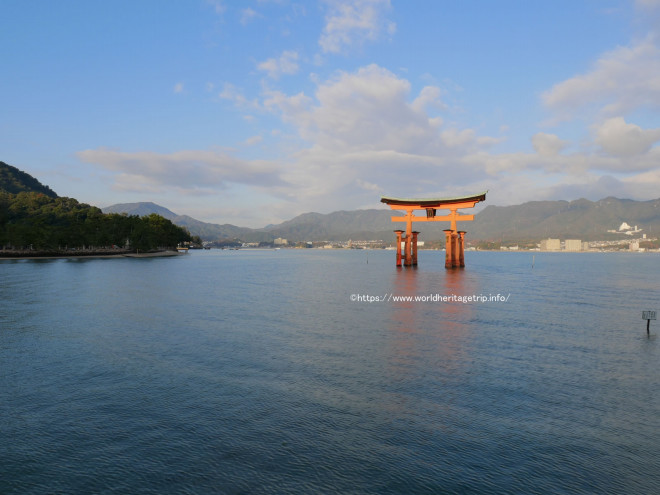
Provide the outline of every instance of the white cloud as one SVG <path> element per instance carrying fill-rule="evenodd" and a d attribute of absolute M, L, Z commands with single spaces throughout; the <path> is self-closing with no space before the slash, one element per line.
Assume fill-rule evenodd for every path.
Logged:
<path fill-rule="evenodd" d="M 660 129 L 644 129 L 634 124 L 626 123 L 623 117 L 617 117 L 606 120 L 597 128 L 595 141 L 603 150 L 612 155 L 624 157 L 628 157 L 645 153 L 649 151 L 655 142 L 660 141 Z"/>
<path fill-rule="evenodd" d="M 244 141 L 244 145 L 245 144 L 249 146 L 252 146 L 259 143 L 264 139 L 261 135 L 257 135 L 249 138 Z"/>
<path fill-rule="evenodd" d="M 184 84 L 181 82 L 177 82 L 179 83 L 176 83 L 173 89 L 174 93 L 182 93 L 184 89 Z"/>
<path fill-rule="evenodd" d="M 381 188 L 377 184 L 366 181 L 361 179 L 357 179 L 356 182 L 359 187 L 365 190 L 375 192 L 377 193 L 381 191 Z"/>
<path fill-rule="evenodd" d="M 540 132 L 532 136 L 532 144 L 536 152 L 541 155 L 549 157 L 556 156 L 568 143 L 562 140 L 557 136 L 553 134 L 549 134 Z"/>
<path fill-rule="evenodd" d="M 542 101 L 554 114 L 553 123 L 575 119 L 594 122 L 579 144 L 581 151 L 560 154 L 569 143 L 562 141 L 555 134 L 537 133 L 531 139 L 537 153 L 536 157 L 519 156 L 523 163 L 523 170 L 539 170 L 562 178 L 562 183 L 535 189 L 556 197 L 575 197 L 580 190 L 583 196 L 597 199 L 599 194 L 618 195 L 640 199 L 648 198 L 650 190 L 660 190 L 660 175 L 652 173 L 660 162 L 660 148 L 654 146 L 660 139 L 660 129 L 646 129 L 625 121 L 632 115 L 643 115 L 660 110 L 660 49 L 653 34 L 646 38 L 603 54 L 589 70 L 557 84 L 542 95 Z M 649 8 L 653 2 L 637 2 L 638 6 L 645 4 Z M 648 180 L 644 188 L 632 186 L 640 184 Z"/>
<path fill-rule="evenodd" d="M 328 211 L 378 205 L 380 195 L 411 196 L 453 196 L 490 190 L 488 204 L 514 204 L 534 199 L 572 199 L 583 196 L 593 199 L 611 187 L 613 194 L 626 192 L 629 197 L 640 197 L 644 191 L 660 190 L 660 173 L 655 173 L 660 162 L 660 148 L 651 147 L 658 138 L 657 129 L 645 130 L 618 117 L 607 119 L 593 129 L 593 142 L 583 143 L 580 152 L 566 153 L 567 143 L 554 134 L 538 133 L 531 137 L 534 153 L 493 153 L 490 147 L 502 139 L 478 134 L 476 129 L 458 127 L 445 123 L 441 87 L 427 86 L 415 94 L 409 81 L 373 63 L 352 72 L 337 72 L 325 81 L 319 77 L 311 81 L 316 85 L 314 94 L 296 93 L 288 94 L 265 87 L 259 99 L 248 100 L 238 88 L 226 83 L 219 95 L 254 113 L 269 112 L 293 128 L 301 139 L 295 141 L 288 136 L 280 138 L 282 161 L 246 160 L 232 156 L 232 152 L 184 151 L 167 154 L 148 152 L 124 152 L 101 149 L 81 151 L 78 155 L 83 162 L 95 164 L 115 175 L 115 187 L 146 192 L 208 194 L 222 190 L 224 195 L 233 193 L 235 183 L 246 196 L 261 201 L 273 221 L 283 220 L 306 211 Z M 259 143 L 265 130 L 244 140 L 239 149 Z"/>
<path fill-rule="evenodd" d="M 321 147 L 337 151 L 392 150 L 407 153 L 422 153 L 445 146 L 437 131 L 441 121 L 431 119 L 424 110 L 425 102 L 431 101 L 440 92 L 435 88 L 424 88 L 421 93 L 412 103 L 408 101 L 411 83 L 374 64 L 360 69 L 356 73 L 339 72 L 330 80 L 318 84 L 314 100 L 301 93 L 290 97 L 278 92 L 271 93 L 263 105 L 281 110 L 284 120 L 295 125 L 301 137 Z"/>
<path fill-rule="evenodd" d="M 279 59 L 271 58 L 258 64 L 257 69 L 268 72 L 268 76 L 274 79 L 278 79 L 281 74 L 286 74 L 291 75 L 296 73 L 299 69 L 298 62 L 298 53 L 294 51 L 284 51 Z"/>
<path fill-rule="evenodd" d="M 647 9 L 651 9 L 660 7 L 660 0 L 635 0 L 635 5 L 642 8 Z"/>
<path fill-rule="evenodd" d="M 542 95 L 543 103 L 557 114 L 558 120 L 570 119 L 580 112 L 584 112 L 585 107 L 594 107 L 607 116 L 623 115 L 640 108 L 651 109 L 660 109 L 660 49 L 656 46 L 654 37 L 650 36 L 644 40 L 629 47 L 621 47 L 605 54 L 596 62 L 591 71 L 559 83 Z"/>
<path fill-rule="evenodd" d="M 241 101 L 246 99 L 237 88 L 233 84 L 229 83 L 225 83 L 223 86 L 223 90 L 220 92 L 218 96 L 223 99 L 227 99 L 233 101 Z"/>
<path fill-rule="evenodd" d="M 416 111 L 423 111 L 429 106 L 438 108 L 439 109 L 446 109 L 446 106 L 440 99 L 441 92 L 439 87 L 433 86 L 425 86 L 422 90 L 417 98 L 413 101 L 412 106 Z"/>
<path fill-rule="evenodd" d="M 223 0 L 207 0 L 207 4 L 211 5 L 213 7 L 216 14 L 221 15 L 226 11 L 226 5 L 225 5 Z"/>
<path fill-rule="evenodd" d="M 259 104 L 256 99 L 248 100 L 244 95 L 242 91 L 231 83 L 224 83 L 222 91 L 218 95 L 219 98 L 228 100 L 233 102 L 237 107 L 248 108 L 258 108 Z"/>
<path fill-rule="evenodd" d="M 83 162 L 97 165 L 107 170 L 118 174 L 118 186 L 151 192 L 165 188 L 175 188 L 181 191 L 200 191 L 225 187 L 228 183 L 243 184 L 260 187 L 272 186 L 276 187 L 286 185 L 280 177 L 279 167 L 275 163 L 255 160 L 251 161 L 243 160 L 219 152 L 188 150 L 167 154 L 152 152 L 124 152 L 102 148 L 91 150 L 85 150 L 77 153 L 78 158 Z"/>
<path fill-rule="evenodd" d="M 450 130 L 443 131 L 441 135 L 443 143 L 449 148 L 453 148 L 462 147 L 474 142 L 475 138 L 475 134 L 474 130 L 470 129 L 466 129 L 459 131 L 456 129 L 448 129 Z"/>
<path fill-rule="evenodd" d="M 241 12 L 241 16 L 240 20 L 241 24 L 245 26 L 246 25 L 253 20 L 258 17 L 259 17 L 259 15 L 256 11 L 249 7 L 244 9 Z"/>
<path fill-rule="evenodd" d="M 659 191 L 660 189 L 660 170 L 656 167 L 655 169 L 630 177 L 623 179 L 622 182 L 626 184 L 630 192 L 628 197 L 635 198 L 642 198 L 646 199 L 651 198 L 656 198 L 660 197 Z"/>
<path fill-rule="evenodd" d="M 363 205 L 378 199 L 376 192 L 385 192 L 402 195 L 428 194 L 441 189 L 451 195 L 473 192 L 471 183 L 489 173 L 483 160 L 466 161 L 465 157 L 482 152 L 499 139 L 478 135 L 473 129 L 443 128 L 443 118 L 428 115 L 427 108 L 442 108 L 439 87 L 426 87 L 417 95 L 411 95 L 411 84 L 378 65 L 370 65 L 351 73 L 339 72 L 326 81 L 319 81 L 313 98 L 302 93 L 289 96 L 279 91 L 266 92 L 263 107 L 279 112 L 283 120 L 292 125 L 310 146 L 291 155 L 289 164 L 283 176 L 287 182 L 298 185 L 291 200 L 315 208 L 343 201 L 350 205 Z"/>
<path fill-rule="evenodd" d="M 385 14 L 390 8 L 390 0 L 324 0 L 328 10 L 325 19 L 326 23 L 319 41 L 323 53 L 340 53 L 354 45 L 359 44 L 366 40 L 373 41 L 379 38 L 384 32 L 390 35 L 394 34 L 396 28 L 395 24 L 385 18 Z"/>
<path fill-rule="evenodd" d="M 569 192 L 590 197 L 604 190 L 606 184 L 596 182 L 602 173 L 614 174 L 622 180 L 657 166 L 660 150 L 652 148 L 633 157 L 621 157 L 592 152 L 593 145 L 583 143 L 582 151 L 562 153 L 570 143 L 553 134 L 538 133 L 531 137 L 535 153 L 492 153 L 489 148 L 503 139 L 478 134 L 475 129 L 448 127 L 441 117 L 431 117 L 428 112 L 441 92 L 438 88 L 425 88 L 417 95 L 412 95 L 410 82 L 376 65 L 370 65 L 351 73 L 339 72 L 327 81 L 319 81 L 313 97 L 300 93 L 289 96 L 281 92 L 268 92 L 262 107 L 279 111 L 284 121 L 293 125 L 309 147 L 292 154 L 283 177 L 297 187 L 291 192 L 289 208 L 299 211 L 367 204 L 377 194 L 420 196 L 469 194 L 490 188 L 492 199 L 500 204 L 512 204 L 538 198 L 540 193 L 550 200 L 553 192 Z M 560 187 L 570 183 L 572 189 Z"/>

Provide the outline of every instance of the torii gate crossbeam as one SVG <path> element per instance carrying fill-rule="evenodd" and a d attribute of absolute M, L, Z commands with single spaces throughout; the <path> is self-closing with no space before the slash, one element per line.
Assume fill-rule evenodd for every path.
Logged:
<path fill-rule="evenodd" d="M 446 257 L 445 268 L 464 267 L 464 239 L 466 231 L 457 231 L 457 221 L 470 221 L 474 220 L 474 215 L 464 215 L 459 213 L 458 209 L 472 208 L 479 202 L 485 200 L 487 191 L 477 195 L 451 198 L 435 198 L 413 199 L 382 197 L 381 202 L 388 204 L 392 210 L 405 211 L 405 216 L 391 216 L 392 222 L 406 222 L 405 238 L 402 230 L 395 230 L 397 237 L 397 266 L 401 266 L 403 257 L 404 266 L 417 266 L 417 237 L 419 233 L 412 230 L 412 222 L 427 222 L 450 221 L 450 229 L 444 230 L 446 237 Z M 449 210 L 449 214 L 440 216 L 435 215 L 438 209 Z M 414 210 L 426 210 L 426 216 L 414 216 Z M 405 241 L 405 249 L 402 257 L 401 246 L 401 240 Z"/>

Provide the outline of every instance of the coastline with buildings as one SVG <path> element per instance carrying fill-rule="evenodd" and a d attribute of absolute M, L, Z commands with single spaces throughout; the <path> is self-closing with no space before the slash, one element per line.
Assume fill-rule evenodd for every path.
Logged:
<path fill-rule="evenodd" d="M 572 239 L 548 238 L 543 240 L 534 247 L 527 245 L 523 250 L 550 252 L 592 252 L 615 251 L 638 252 L 660 252 L 660 245 L 658 245 L 658 238 L 652 238 L 643 233 L 644 229 L 640 228 L 636 225 L 632 227 L 627 222 L 623 222 L 618 229 L 607 229 L 606 234 L 617 234 L 627 236 L 623 238 L 604 240 L 584 241 L 580 239 Z M 499 249 L 503 251 L 512 251 L 521 250 L 520 245 L 512 245 L 506 246 L 502 245 Z"/>
<path fill-rule="evenodd" d="M 465 251 L 504 251 L 509 252 L 524 251 L 547 252 L 635 252 L 639 253 L 648 252 L 660 253 L 660 247 L 647 247 L 658 244 L 658 238 L 639 237 L 639 238 L 613 240 L 585 241 L 578 239 L 570 239 L 548 238 L 539 242 L 519 243 L 508 243 L 504 245 L 500 243 L 485 243 L 478 241 L 473 241 L 466 246 Z M 290 242 L 285 239 L 281 239 L 277 242 L 268 243 L 264 242 L 243 243 L 230 249 L 335 249 L 396 250 L 396 242 L 386 242 L 382 240 L 336 241 L 302 241 Z M 418 246 L 420 250 L 444 251 L 440 241 L 419 241 Z"/>
<path fill-rule="evenodd" d="M 552 252 L 660 252 L 660 243 L 656 228 L 630 224 L 624 221 L 615 229 L 603 227 L 600 235 L 585 231 L 582 238 L 579 231 L 567 236 L 556 235 L 543 238 L 531 237 L 525 239 L 508 238 L 505 233 L 498 239 L 471 238 L 468 231 L 465 247 L 465 251 L 529 251 Z M 396 239 L 377 238 L 363 239 L 319 239 L 315 236 L 307 237 L 304 233 L 293 238 L 278 237 L 274 239 L 258 242 L 247 242 L 236 239 L 219 242 L 203 241 L 204 248 L 255 249 L 309 248 L 324 249 L 396 249 Z M 420 250 L 444 250 L 445 242 L 437 237 L 433 230 L 424 229 L 420 234 L 417 245 Z"/>
<path fill-rule="evenodd" d="M 648 239 L 644 237 L 631 239 L 617 240 L 585 241 L 577 239 L 571 239 L 561 240 L 557 238 L 551 238 L 542 240 L 536 247 L 514 245 L 506 246 L 500 246 L 499 250 L 504 251 L 524 251 L 557 252 L 632 252 L 660 252 L 660 248 L 650 247 L 644 247 L 644 243 L 653 243 L 659 240 L 655 238 Z"/>

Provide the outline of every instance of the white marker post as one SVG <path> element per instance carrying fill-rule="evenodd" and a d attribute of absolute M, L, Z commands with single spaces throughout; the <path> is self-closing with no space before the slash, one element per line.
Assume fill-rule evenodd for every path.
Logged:
<path fill-rule="evenodd" d="M 642 311 L 642 318 L 647 320 L 647 336 L 651 335 L 650 334 L 650 321 L 652 320 L 656 320 L 656 311 Z"/>

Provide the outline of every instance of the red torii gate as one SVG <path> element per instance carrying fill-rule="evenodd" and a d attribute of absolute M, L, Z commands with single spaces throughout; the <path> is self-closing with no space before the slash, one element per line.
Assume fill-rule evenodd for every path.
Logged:
<path fill-rule="evenodd" d="M 456 210 L 473 207 L 479 202 L 485 200 L 487 191 L 477 195 L 451 198 L 435 198 L 413 199 L 381 197 L 381 202 L 388 204 L 392 210 L 401 210 L 406 212 L 406 216 L 391 216 L 392 222 L 406 222 L 405 238 L 402 230 L 395 230 L 397 237 L 397 266 L 401 266 L 403 260 L 405 266 L 412 266 L 417 265 L 417 237 L 419 232 L 412 230 L 412 222 L 427 222 L 450 221 L 450 229 L 444 230 L 446 237 L 446 257 L 445 268 L 464 267 L 464 243 L 465 231 L 457 231 L 457 220 L 470 221 L 474 220 L 474 215 L 462 215 Z M 437 216 L 436 212 L 439 208 L 451 211 L 448 215 Z M 426 216 L 416 216 L 412 213 L 416 210 L 426 210 Z M 406 242 L 402 258 L 401 245 L 402 240 Z"/>

